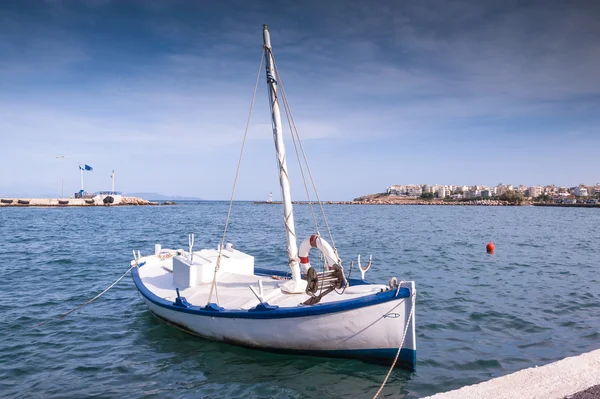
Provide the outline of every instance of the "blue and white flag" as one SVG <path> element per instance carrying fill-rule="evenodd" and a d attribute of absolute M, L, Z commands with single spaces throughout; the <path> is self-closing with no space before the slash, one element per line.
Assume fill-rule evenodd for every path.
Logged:
<path fill-rule="evenodd" d="M 89 171 L 93 171 L 93 168 L 90 166 L 86 164 L 82 165 L 79 165 L 80 170 Z"/>

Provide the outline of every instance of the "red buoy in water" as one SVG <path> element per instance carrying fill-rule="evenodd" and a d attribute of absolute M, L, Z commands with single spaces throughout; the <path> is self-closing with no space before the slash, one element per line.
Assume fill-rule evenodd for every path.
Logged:
<path fill-rule="evenodd" d="M 486 249 L 487 253 L 491 253 L 490 254 L 494 252 L 495 248 L 494 243 L 490 241 L 486 246 Z"/>

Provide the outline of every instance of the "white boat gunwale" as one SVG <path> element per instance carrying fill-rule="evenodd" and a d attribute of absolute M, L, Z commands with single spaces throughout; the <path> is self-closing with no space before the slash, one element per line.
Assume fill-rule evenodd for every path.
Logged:
<path fill-rule="evenodd" d="M 174 302 L 160 297 L 147 288 L 139 275 L 138 267 L 132 269 L 131 274 L 137 289 L 147 300 L 159 306 L 172 310 L 185 313 L 190 313 L 210 317 L 240 318 L 251 319 L 271 319 L 314 316 L 353 310 L 405 298 L 410 298 L 411 294 L 410 290 L 405 287 L 375 293 L 350 299 L 307 306 L 286 307 L 272 306 L 265 302 L 250 309 L 225 309 L 212 302 L 204 306 L 192 305 L 186 306 L 178 305 Z M 256 275 L 284 275 L 287 273 L 276 270 L 257 268 Z M 360 285 L 371 285 L 366 282 L 351 280 L 349 284 Z"/>

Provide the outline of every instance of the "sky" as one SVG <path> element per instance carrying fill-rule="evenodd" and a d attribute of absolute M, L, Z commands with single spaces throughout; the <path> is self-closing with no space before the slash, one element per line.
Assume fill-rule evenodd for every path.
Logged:
<path fill-rule="evenodd" d="M 111 170 L 115 170 L 116 190 L 197 197 L 219 200 L 229 200 L 262 51 L 262 24 L 268 24 L 277 64 L 321 199 L 344 200 L 385 190 L 391 184 L 541 185 L 550 184 L 569 186 L 600 183 L 600 1 L 385 1 L 170 1 L 86 0 L 54 1 L 6 0 L 0 3 L 0 144 L 3 156 L 0 171 L 0 195 L 59 196 L 64 167 L 65 193 L 80 190 L 79 162 L 95 168 L 84 176 L 87 191 L 109 190 Z M 265 80 L 262 70 L 235 196 L 238 200 L 280 199 L 280 193 Z M 285 131 L 293 199 L 306 200 L 289 131 Z"/>

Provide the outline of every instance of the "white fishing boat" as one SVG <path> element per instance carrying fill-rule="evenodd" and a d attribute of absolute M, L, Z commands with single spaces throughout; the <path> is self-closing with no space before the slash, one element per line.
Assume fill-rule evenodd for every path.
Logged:
<path fill-rule="evenodd" d="M 288 113 L 289 108 L 273 55 L 268 28 L 263 25 L 263 48 L 275 146 L 278 162 L 287 244 L 287 261 L 291 272 L 282 271 L 284 264 L 274 270 L 255 266 L 253 256 L 226 244 L 226 234 L 230 213 L 228 212 L 223 236 L 217 248 L 194 251 L 192 234 L 187 250 L 168 250 L 156 244 L 153 254 L 146 256 L 134 253 L 132 277 L 150 311 L 161 320 L 191 334 L 204 338 L 263 350 L 306 355 L 353 358 L 413 369 L 416 362 L 415 306 L 415 285 L 413 281 L 399 281 L 394 277 L 386 284 L 371 284 L 365 280 L 364 274 L 371 264 L 363 268 L 358 254 L 357 263 L 362 278 L 348 279 L 325 218 L 330 244 L 319 232 L 315 217 L 315 234 L 306 238 L 297 246 L 280 111 L 281 104 Z M 321 267 L 311 265 L 308 252 L 315 247 L 322 255 L 323 261 Z M 297 142 L 304 153 L 292 118 L 287 114 L 299 161 Z"/>

